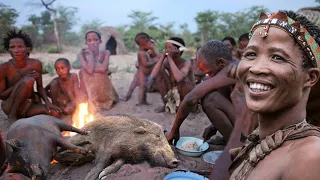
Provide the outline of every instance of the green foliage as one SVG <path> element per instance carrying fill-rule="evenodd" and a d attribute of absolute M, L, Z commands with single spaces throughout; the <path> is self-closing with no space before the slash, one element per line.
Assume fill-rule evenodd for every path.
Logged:
<path fill-rule="evenodd" d="M 72 68 L 76 69 L 80 69 L 81 68 L 81 64 L 79 60 L 77 59 L 71 63 Z"/>
<path fill-rule="evenodd" d="M 140 32 L 146 31 L 148 29 L 153 26 L 155 26 L 154 21 L 158 19 L 159 18 L 154 16 L 153 17 L 152 12 L 149 12 L 135 11 L 134 10 L 127 16 L 132 19 L 131 28 L 133 28 Z"/>
<path fill-rule="evenodd" d="M 101 20 L 97 19 L 94 19 L 94 20 L 87 22 L 81 26 L 80 34 L 81 40 L 84 40 L 85 38 L 84 36 L 87 31 L 90 30 L 97 30 L 104 24 Z"/>
<path fill-rule="evenodd" d="M 197 16 L 195 19 L 197 23 L 198 27 L 198 31 L 200 35 L 202 44 L 211 39 L 221 40 L 226 36 L 230 36 L 236 39 L 242 34 L 250 31 L 251 26 L 257 21 L 261 12 L 268 12 L 268 10 L 262 6 L 252 6 L 252 7 L 233 13 L 228 13 L 208 10 L 203 12 L 198 12 Z"/>
<path fill-rule="evenodd" d="M 55 67 L 53 62 L 49 62 L 51 63 L 42 63 L 42 68 L 43 74 L 49 74 L 51 76 L 55 75 Z"/>
<path fill-rule="evenodd" d="M 13 27 L 16 21 L 16 19 L 18 16 L 18 14 L 16 10 L 8 6 L 1 3 L 0 4 L 0 36 L 1 38 L 5 36 L 8 31 Z M 0 47 L 0 52 L 4 52 L 3 47 L 1 42 Z"/>
<path fill-rule="evenodd" d="M 320 0 L 316 0 L 314 1 L 320 3 Z"/>
<path fill-rule="evenodd" d="M 57 53 L 57 47 L 55 46 L 49 46 L 48 50 L 46 51 L 49 53 Z"/>

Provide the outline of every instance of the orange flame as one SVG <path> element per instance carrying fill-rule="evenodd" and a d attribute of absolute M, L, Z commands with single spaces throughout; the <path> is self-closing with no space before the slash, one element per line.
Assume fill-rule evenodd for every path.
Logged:
<path fill-rule="evenodd" d="M 60 163 L 54 159 L 53 159 L 50 164 L 55 164 Z"/>
<path fill-rule="evenodd" d="M 72 125 L 73 126 L 80 129 L 81 128 L 86 124 L 94 120 L 94 116 L 93 115 L 89 113 L 88 108 L 88 104 L 87 102 L 85 103 L 80 103 L 78 106 L 72 119 L 73 122 Z M 69 132 L 64 135 L 65 136 L 71 136 L 76 134 L 77 133 L 71 132 L 69 134 Z"/>

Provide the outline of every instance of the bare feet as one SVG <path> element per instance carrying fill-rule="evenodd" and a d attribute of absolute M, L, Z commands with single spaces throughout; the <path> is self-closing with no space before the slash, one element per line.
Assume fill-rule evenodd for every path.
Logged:
<path fill-rule="evenodd" d="M 130 96 L 126 96 L 119 99 L 122 101 L 127 101 L 132 97 Z"/>

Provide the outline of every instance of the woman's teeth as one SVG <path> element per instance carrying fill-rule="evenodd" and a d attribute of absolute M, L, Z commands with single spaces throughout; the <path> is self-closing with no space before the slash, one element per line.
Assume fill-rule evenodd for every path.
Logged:
<path fill-rule="evenodd" d="M 256 83 L 249 83 L 249 88 L 254 92 L 268 91 L 272 89 L 272 87 L 264 84 Z"/>

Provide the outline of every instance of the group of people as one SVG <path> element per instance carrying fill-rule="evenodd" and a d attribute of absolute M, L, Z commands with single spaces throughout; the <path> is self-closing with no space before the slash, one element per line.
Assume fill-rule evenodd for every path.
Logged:
<path fill-rule="evenodd" d="M 65 58 L 60 58 L 55 61 L 55 67 L 58 77 L 53 79 L 44 89 L 42 82 L 42 66 L 40 61 L 29 57 L 32 47 L 32 42 L 29 36 L 23 32 L 11 30 L 4 39 L 4 49 L 8 51 L 12 57 L 9 61 L 0 65 L 2 72 L 0 76 L 0 99 L 2 100 L 1 107 L 10 120 L 15 120 L 39 114 L 48 114 L 60 118 L 64 115 L 71 115 L 75 110 L 77 105 L 81 102 L 89 101 L 91 112 L 95 112 L 106 109 L 110 109 L 114 103 L 118 101 L 118 96 L 108 76 L 108 69 L 110 52 L 98 50 L 101 42 L 101 35 L 96 31 L 88 31 L 85 35 L 87 48 L 82 49 L 78 56 L 82 66 L 79 75 L 70 72 L 71 68 L 69 60 Z M 37 92 L 34 92 L 34 84 L 36 84 Z M 45 104 L 41 104 L 43 99 Z M 48 98 L 50 96 L 51 103 Z"/>
<path fill-rule="evenodd" d="M 211 179 L 317 179 L 320 171 L 317 165 L 320 161 L 319 147 L 320 129 L 314 125 L 319 125 L 319 114 L 317 110 L 319 103 L 318 92 L 320 72 L 320 29 L 311 23 L 304 17 L 290 11 L 280 11 L 275 14 L 268 15 L 261 13 L 260 19 L 254 24 L 250 32 L 239 37 L 239 47 L 235 49 L 235 39 L 226 36 L 222 41 L 211 40 L 202 45 L 197 51 L 195 60 L 182 59 L 182 53 L 187 48 L 182 38 L 174 37 L 167 40 L 164 54 L 156 52 L 153 39 L 146 33 L 138 33 L 134 39 L 139 47 L 136 66 L 137 70 L 124 101 L 129 99 L 135 87 L 139 87 L 139 104 L 143 105 L 147 104 L 147 92 L 157 90 L 160 94 L 164 104 L 156 112 L 176 111 L 175 121 L 167 138 L 170 143 L 177 142 L 180 137 L 179 129 L 189 113 L 195 111 L 199 103 L 212 124 L 204 130 L 203 138 L 207 140 L 219 131 L 227 142 L 224 151 L 217 161 L 211 175 Z M 89 31 L 84 35 L 88 47 L 80 51 L 78 57 L 82 66 L 79 75 L 70 72 L 70 62 L 62 57 L 54 63 L 58 75 L 44 89 L 42 83 L 42 70 L 40 61 L 29 57 L 32 47 L 31 39 L 23 32 L 10 31 L 4 39 L 4 48 L 10 52 L 12 59 L 0 66 L 0 95 L 2 110 L 13 120 L 40 114 L 47 114 L 59 117 L 63 114 L 72 114 L 79 102 L 88 101 L 92 112 L 110 109 L 114 103 L 118 101 L 118 96 L 108 76 L 108 69 L 110 52 L 98 50 L 102 36 L 96 31 Z M 36 83 L 37 93 L 32 89 Z"/>

